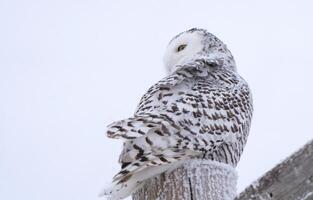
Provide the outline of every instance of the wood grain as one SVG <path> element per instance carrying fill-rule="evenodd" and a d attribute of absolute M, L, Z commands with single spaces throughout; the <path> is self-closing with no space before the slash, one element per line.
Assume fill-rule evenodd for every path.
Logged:
<path fill-rule="evenodd" d="M 245 189 L 235 200 L 263 200 L 267 199 L 276 200 L 313 200 L 313 140 L 312 140 L 302 148 L 272 169 L 254 183 Z"/>
<path fill-rule="evenodd" d="M 133 200 L 233 200 L 236 195 L 237 174 L 234 168 L 228 165 L 210 161 L 198 160 L 191 160 L 168 174 L 162 174 L 159 176 L 148 180 L 144 183 L 143 187 L 136 192 L 133 196 Z"/>

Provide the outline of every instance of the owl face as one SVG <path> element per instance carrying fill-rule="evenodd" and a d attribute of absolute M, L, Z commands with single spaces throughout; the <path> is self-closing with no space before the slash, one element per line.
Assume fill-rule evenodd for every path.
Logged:
<path fill-rule="evenodd" d="M 220 40 L 212 34 L 203 29 L 194 28 L 179 34 L 172 39 L 168 45 L 164 57 L 164 62 L 167 72 L 171 73 L 176 70 L 177 67 L 193 59 L 200 58 L 214 59 L 221 60 L 225 64 L 223 67 L 231 69 L 236 70 L 235 62 L 231 53 L 227 48 L 225 44 Z"/>
<path fill-rule="evenodd" d="M 176 66 L 182 64 L 187 61 L 189 60 L 195 55 L 202 51 L 203 47 L 201 34 L 198 32 L 184 32 L 173 39 L 169 44 L 166 49 L 166 51 L 164 57 L 164 61 L 167 72 L 170 73 L 174 71 Z"/>

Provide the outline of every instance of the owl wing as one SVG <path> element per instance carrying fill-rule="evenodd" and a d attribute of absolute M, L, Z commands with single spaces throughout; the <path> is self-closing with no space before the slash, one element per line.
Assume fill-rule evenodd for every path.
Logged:
<path fill-rule="evenodd" d="M 135 117 L 123 120 L 117 121 L 113 123 L 108 126 L 107 135 L 110 138 L 115 138 L 134 139 L 141 136 L 145 135 L 150 129 L 160 125 L 159 123 L 163 120 L 165 116 L 160 116 L 153 114 L 149 113 L 148 115 L 143 114 L 147 110 L 151 109 L 153 106 L 150 104 L 154 104 L 156 99 L 159 100 L 164 97 L 160 95 L 165 91 L 171 91 L 173 87 L 180 84 L 183 80 L 197 76 L 203 77 L 208 76 L 208 71 L 207 73 L 206 67 L 218 65 L 220 61 L 214 60 L 197 59 L 191 62 L 181 66 L 172 74 L 164 78 L 154 85 L 143 95 L 137 108 L 135 113 Z M 141 113 L 140 115 L 137 113 Z"/>
<path fill-rule="evenodd" d="M 184 80 L 208 76 L 208 70 L 204 68 L 213 65 L 203 60 L 199 60 L 187 65 L 182 66 L 173 74 L 165 78 L 150 88 L 146 94 L 142 97 L 134 117 L 119 121 L 112 124 L 108 127 L 107 135 L 112 138 L 125 138 L 124 147 L 119 160 L 122 166 L 121 170 L 113 179 L 114 186 L 109 192 L 121 195 L 126 195 L 136 187 L 142 181 L 163 172 L 172 167 L 174 163 L 212 151 L 225 142 L 231 142 L 237 139 L 243 130 L 238 124 L 243 124 L 246 119 L 250 114 L 242 114 L 234 104 L 238 105 L 244 109 L 249 110 L 249 100 L 241 96 L 249 96 L 245 87 L 234 88 L 233 91 L 222 90 L 218 91 L 215 89 L 202 96 L 198 89 L 185 91 L 181 88 L 184 82 Z"/>

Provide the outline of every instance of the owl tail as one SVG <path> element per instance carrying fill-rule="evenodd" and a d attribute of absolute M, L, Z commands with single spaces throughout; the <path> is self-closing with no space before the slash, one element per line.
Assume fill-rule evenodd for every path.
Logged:
<path fill-rule="evenodd" d="M 143 167 L 143 169 L 139 171 L 135 172 L 132 175 L 132 172 L 129 172 L 126 176 L 122 176 L 123 178 L 119 178 L 118 180 L 114 180 L 112 184 L 108 187 L 104 189 L 104 191 L 99 195 L 102 196 L 107 196 L 107 199 L 112 200 L 118 200 L 123 199 L 129 196 L 133 193 L 143 185 L 144 180 L 154 177 L 172 168 L 178 164 L 176 163 L 172 163 L 174 164 L 169 164 L 158 166 Z M 121 172 L 115 176 L 117 176 L 121 173 L 123 173 L 121 170 Z"/>

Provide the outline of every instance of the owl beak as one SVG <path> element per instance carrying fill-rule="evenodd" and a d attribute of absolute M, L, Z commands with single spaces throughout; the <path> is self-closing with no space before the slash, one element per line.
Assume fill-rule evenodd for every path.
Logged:
<path fill-rule="evenodd" d="M 207 59 L 209 60 L 205 60 L 205 63 L 211 67 L 215 68 L 216 67 L 224 65 L 223 64 L 223 60 L 221 59 Z"/>

